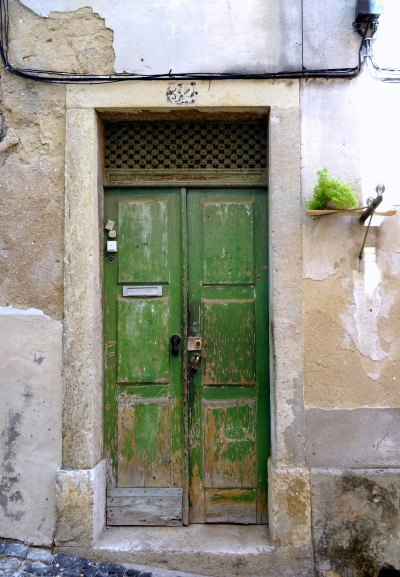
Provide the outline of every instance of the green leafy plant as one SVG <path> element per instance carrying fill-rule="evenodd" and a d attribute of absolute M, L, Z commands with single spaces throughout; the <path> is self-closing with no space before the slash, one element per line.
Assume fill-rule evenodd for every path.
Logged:
<path fill-rule="evenodd" d="M 306 207 L 311 210 L 320 210 L 325 209 L 328 202 L 328 206 L 335 207 L 339 209 L 344 208 L 356 208 L 359 204 L 354 191 L 350 185 L 341 182 L 332 178 L 326 167 L 317 172 L 319 178 L 313 192 L 313 196 L 305 202 Z"/>

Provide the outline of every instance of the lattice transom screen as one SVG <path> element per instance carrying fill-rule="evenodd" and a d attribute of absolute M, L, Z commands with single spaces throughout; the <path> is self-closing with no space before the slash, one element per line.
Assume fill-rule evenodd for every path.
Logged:
<path fill-rule="evenodd" d="M 105 125 L 105 170 L 147 170 L 151 169 L 164 170 L 264 170 L 266 166 L 266 157 L 267 127 L 266 122 L 250 122 L 131 122 L 111 123 Z"/>

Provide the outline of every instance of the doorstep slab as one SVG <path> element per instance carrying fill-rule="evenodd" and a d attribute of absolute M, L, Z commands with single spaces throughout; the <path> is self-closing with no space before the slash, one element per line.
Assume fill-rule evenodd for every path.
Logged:
<path fill-rule="evenodd" d="M 185 527 L 107 527 L 93 547 L 56 547 L 56 552 L 67 552 L 71 554 L 86 557 L 96 562 L 112 562 L 126 564 L 139 564 L 161 568 L 166 570 L 203 575 L 210 577 L 310 577 L 314 574 L 311 547 L 273 547 L 267 525 L 212 525 L 192 525 Z"/>

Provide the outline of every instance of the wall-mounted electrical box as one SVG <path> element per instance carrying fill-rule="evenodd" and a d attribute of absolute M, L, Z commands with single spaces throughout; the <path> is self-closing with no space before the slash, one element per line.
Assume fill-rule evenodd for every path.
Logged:
<path fill-rule="evenodd" d="M 374 19 L 378 19 L 381 14 L 383 14 L 384 8 L 383 4 L 383 0 L 357 0 L 356 11 L 356 22 L 359 23 L 369 20 Z"/>

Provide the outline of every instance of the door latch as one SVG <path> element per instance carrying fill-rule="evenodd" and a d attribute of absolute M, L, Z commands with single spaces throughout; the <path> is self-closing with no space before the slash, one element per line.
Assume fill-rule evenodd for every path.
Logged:
<path fill-rule="evenodd" d="M 194 358 L 194 362 L 192 366 L 192 371 L 196 372 L 198 369 L 198 365 L 200 358 L 201 360 L 201 355 L 198 353 L 197 352 Z"/>

